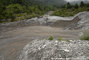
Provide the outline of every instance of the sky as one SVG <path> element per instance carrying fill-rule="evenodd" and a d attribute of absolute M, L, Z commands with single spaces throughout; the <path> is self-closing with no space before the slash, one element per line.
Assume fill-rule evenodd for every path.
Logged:
<path fill-rule="evenodd" d="M 79 1 L 89 1 L 89 0 L 65 0 L 65 1 L 69 2 L 73 2 L 76 1 L 74 2 Z"/>

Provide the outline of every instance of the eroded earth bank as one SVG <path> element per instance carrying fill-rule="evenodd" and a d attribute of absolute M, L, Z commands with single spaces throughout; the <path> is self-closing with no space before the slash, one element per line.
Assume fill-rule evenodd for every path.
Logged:
<path fill-rule="evenodd" d="M 81 58 L 88 57 L 89 55 L 89 50 L 87 49 L 89 49 L 88 45 L 89 47 L 89 42 L 87 41 L 81 41 L 80 42 L 79 37 L 84 34 L 83 33 L 84 31 L 88 31 L 89 29 L 89 12 L 81 12 L 72 17 L 65 17 L 51 16 L 48 14 L 46 14 L 40 17 L 36 17 L 31 19 L 19 21 L 18 22 L 14 22 L 8 23 L 0 24 L 0 60 L 19 60 L 17 59 L 22 60 L 40 60 L 44 58 L 45 57 L 48 58 L 44 60 L 48 60 L 52 57 L 60 58 L 58 57 L 65 58 L 70 58 L 68 57 L 78 58 L 83 57 Z M 60 37 L 61 37 L 65 40 L 70 40 L 70 42 L 60 42 L 56 40 Z M 50 35 L 51 35 L 55 38 L 54 39 L 53 41 L 49 41 L 47 40 Z M 48 54 L 48 56 L 45 55 L 45 54 L 45 52 L 50 52 L 46 54 Z M 80 49 L 80 53 L 79 53 L 78 49 L 79 51 Z M 38 58 L 35 56 L 39 56 Z M 40 49 L 37 48 L 41 47 L 40 48 Z M 62 47 L 65 46 L 64 48 Z M 49 50 L 51 49 L 52 51 Z M 83 53 L 81 53 L 82 52 L 83 50 Z M 75 55 L 70 55 L 73 54 Z M 75 56 L 78 55 L 77 57 Z M 31 57 L 34 56 L 33 58 Z M 25 46 L 26 44 L 26 48 Z M 28 50 L 28 54 L 27 52 Z M 41 58 L 42 56 L 43 58 Z M 53 49 L 54 48 L 56 49 Z M 31 52 L 33 53 L 30 53 Z M 59 53 L 56 53 L 57 52 Z M 54 54 L 51 54 L 52 53 Z"/>

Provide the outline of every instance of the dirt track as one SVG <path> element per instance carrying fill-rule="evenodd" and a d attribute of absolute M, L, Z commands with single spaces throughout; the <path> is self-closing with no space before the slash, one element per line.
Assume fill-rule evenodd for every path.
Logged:
<path fill-rule="evenodd" d="M 54 36 L 55 39 L 59 39 L 57 38 L 62 37 L 65 39 L 78 39 L 80 31 L 78 30 L 63 30 L 60 28 L 51 27 L 45 26 L 29 26 L 31 27 L 27 26 L 29 27 L 24 27 L 16 29 L 16 30 L 5 32 L 4 33 L 0 35 L 0 60 L 17 60 L 19 55 L 20 51 L 26 44 L 35 39 L 49 39 L 47 38 L 51 35 Z"/>

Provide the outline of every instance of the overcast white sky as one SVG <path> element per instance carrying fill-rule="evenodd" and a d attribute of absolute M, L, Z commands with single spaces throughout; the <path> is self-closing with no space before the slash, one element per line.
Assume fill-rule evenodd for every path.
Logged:
<path fill-rule="evenodd" d="M 68 2 L 79 1 L 89 1 L 89 0 L 65 0 Z"/>

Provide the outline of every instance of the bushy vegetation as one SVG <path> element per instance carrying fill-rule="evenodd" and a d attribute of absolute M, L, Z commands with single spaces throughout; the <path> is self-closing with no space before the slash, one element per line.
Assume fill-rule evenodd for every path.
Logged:
<path fill-rule="evenodd" d="M 61 37 L 60 37 L 56 40 L 60 41 L 65 40 Z"/>
<path fill-rule="evenodd" d="M 53 40 L 53 36 L 51 36 L 47 39 L 49 40 Z"/>
<path fill-rule="evenodd" d="M 89 35 L 85 35 L 81 37 L 80 40 L 89 40 Z"/>
<path fill-rule="evenodd" d="M 0 0 L 0 23 L 5 22 L 11 22 L 21 20 L 28 19 L 33 17 L 37 17 L 42 15 L 48 11 L 53 10 L 57 10 L 51 15 L 62 16 L 72 16 L 79 12 L 85 11 L 89 11 L 89 4 L 84 4 L 82 1 L 80 5 L 76 4 L 74 5 L 70 5 L 72 4 L 68 3 L 65 5 L 61 7 L 56 6 L 58 5 L 51 6 L 49 5 L 45 6 L 45 4 L 42 4 L 36 1 L 34 3 L 34 0 Z"/>
<path fill-rule="evenodd" d="M 56 40 L 61 41 L 71 42 L 69 41 L 71 40 L 65 40 L 61 37 L 60 37 Z"/>
<path fill-rule="evenodd" d="M 0 22 L 5 22 L 14 21 L 26 19 L 31 18 L 37 16 L 39 16 L 43 14 L 51 9 L 52 9 L 52 7 L 48 7 L 37 3 L 35 2 L 32 1 L 34 0 L 0 0 Z"/>
<path fill-rule="evenodd" d="M 89 4 L 86 4 L 82 2 L 81 1 L 80 5 L 76 4 L 74 5 L 70 5 L 72 4 L 68 3 L 61 8 L 60 8 L 53 13 L 52 15 L 60 16 L 64 17 L 69 16 L 73 16 L 78 13 L 81 12 L 85 11 L 89 11 Z"/>
<path fill-rule="evenodd" d="M 61 37 L 60 36 L 57 40 L 61 42 L 61 41 L 70 42 L 70 40 L 65 40 Z M 49 36 L 48 40 L 53 40 L 55 38 L 53 36 Z"/>
<path fill-rule="evenodd" d="M 84 33 L 80 38 L 80 40 L 89 40 L 89 32 L 84 32 Z"/>

